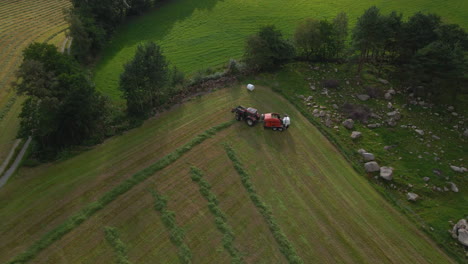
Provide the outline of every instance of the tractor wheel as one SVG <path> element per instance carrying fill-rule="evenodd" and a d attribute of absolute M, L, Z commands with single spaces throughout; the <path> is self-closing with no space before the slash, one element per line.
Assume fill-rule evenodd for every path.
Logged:
<path fill-rule="evenodd" d="M 246 118 L 246 122 L 248 126 L 254 126 L 255 124 L 255 123 L 252 119 L 248 118 L 247 120 Z"/>
<path fill-rule="evenodd" d="M 282 132 L 283 130 L 282 126 L 281 128 L 278 128 L 278 131 Z"/>
<path fill-rule="evenodd" d="M 273 127 L 272 130 L 275 131 L 278 129 L 275 127 Z"/>

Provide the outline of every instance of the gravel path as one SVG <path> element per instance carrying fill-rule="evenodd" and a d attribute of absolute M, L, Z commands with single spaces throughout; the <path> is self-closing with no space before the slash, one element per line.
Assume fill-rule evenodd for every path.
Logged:
<path fill-rule="evenodd" d="M 28 147 L 32 139 L 30 136 L 19 153 L 11 167 L 10 167 L 0 179 L 0 188 L 3 187 L 14 172 L 15 172 L 19 165 L 22 159 L 25 154 Z M 11 150 L 14 152 L 15 147 Z"/>

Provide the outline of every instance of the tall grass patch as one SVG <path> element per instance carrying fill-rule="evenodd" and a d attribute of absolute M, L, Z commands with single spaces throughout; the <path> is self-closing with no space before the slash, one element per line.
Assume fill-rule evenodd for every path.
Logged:
<path fill-rule="evenodd" d="M 116 259 L 115 263 L 118 264 L 131 264 L 131 263 L 128 259 L 127 253 L 127 249 L 124 243 L 120 240 L 119 235 L 119 234 L 116 228 L 112 227 L 104 227 L 105 237 L 107 241 L 114 251 L 115 255 L 116 255 Z"/>

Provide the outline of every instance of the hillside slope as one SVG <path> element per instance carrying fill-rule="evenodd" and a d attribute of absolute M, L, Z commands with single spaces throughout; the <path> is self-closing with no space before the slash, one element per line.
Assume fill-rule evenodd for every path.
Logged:
<path fill-rule="evenodd" d="M 451 263 L 450 259 L 428 238 L 401 214 L 392 208 L 370 185 L 362 175 L 358 175 L 333 146 L 288 102 L 266 88 L 260 87 L 251 94 L 238 87 L 231 87 L 193 100 L 147 122 L 142 126 L 66 161 L 45 165 L 32 169 L 22 169 L 0 193 L 0 212 L 1 220 L 0 262 L 4 262 L 14 257 L 79 210 L 136 173 L 145 169 L 210 127 L 234 119 L 228 109 L 239 104 L 258 107 L 261 112 L 277 111 L 289 113 L 293 127 L 282 133 L 265 130 L 260 126 L 251 128 L 240 122 L 218 132 L 177 159 L 101 208 L 88 219 L 42 251 L 34 259 L 33 263 L 113 263 L 115 254 L 104 238 L 104 226 L 114 226 L 120 233 L 120 239 L 128 248 L 128 259 L 134 263 L 154 263 L 155 259 L 168 263 L 177 263 L 177 248 L 170 241 L 169 234 L 154 207 L 154 199 L 149 191 L 154 190 L 168 198 L 168 210 L 173 211 L 178 226 L 185 230 L 185 241 L 192 253 L 194 263 L 227 263 L 231 258 L 223 246 L 223 235 L 216 229 L 215 220 L 196 184 L 190 177 L 190 166 L 196 166 L 202 170 L 219 202 L 219 207 L 226 215 L 226 221 L 232 228 L 235 239 L 234 243 L 247 263 L 285 263 L 286 259 L 258 207 L 251 200 L 223 146 L 226 142 L 235 150 L 262 201 L 271 208 L 272 214 L 281 231 L 289 240 L 300 258 L 306 263 Z"/>

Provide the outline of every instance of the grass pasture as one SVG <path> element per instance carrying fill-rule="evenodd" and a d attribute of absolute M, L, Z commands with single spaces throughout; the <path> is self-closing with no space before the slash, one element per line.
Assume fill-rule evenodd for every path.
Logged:
<path fill-rule="evenodd" d="M 368 8 L 373 5 L 377 6 L 385 13 L 395 10 L 409 16 L 419 11 L 438 13 L 446 23 L 456 23 L 468 29 L 468 17 L 465 13 L 468 9 L 468 1 L 462 0 L 445 1 L 435 0 L 415 0 L 409 1 L 401 0 L 387 1 L 367 0 L 363 1 L 347 0 L 326 1 L 310 0 L 298 0 L 294 1 L 272 0 L 245 1 L 227 0 L 220 1 L 210 0 L 190 1 L 186 0 L 176 0 L 166 3 L 145 15 L 137 18 L 122 26 L 108 47 L 103 51 L 102 58 L 95 68 L 95 80 L 97 89 L 119 101 L 120 93 L 117 88 L 120 74 L 124 64 L 132 58 L 138 43 L 151 40 L 161 45 L 169 61 L 188 74 L 210 67 L 216 67 L 227 63 L 230 58 L 241 58 L 246 37 L 257 31 L 260 26 L 267 24 L 274 24 L 289 38 L 300 20 L 305 18 L 332 19 L 341 11 L 347 12 L 351 28 L 355 23 L 357 18 Z"/>
<path fill-rule="evenodd" d="M 167 210 L 174 212 L 176 226 L 185 232 L 184 242 L 190 250 L 193 263 L 227 263 L 232 259 L 223 246 L 223 234 L 215 224 L 215 215 L 210 210 L 198 184 L 192 180 L 190 168 L 194 166 L 203 171 L 203 178 L 211 187 L 207 195 L 216 198 L 219 211 L 225 213 L 224 224 L 229 226 L 235 239 L 232 244 L 240 253 L 246 263 L 287 263 L 287 259 L 282 253 L 275 237 L 258 208 L 252 201 L 239 173 L 225 150 L 226 142 L 231 147 L 254 187 L 255 193 L 270 210 L 280 230 L 290 242 L 304 263 L 448 263 L 452 262 L 427 236 L 383 199 L 363 176 L 359 175 L 319 131 L 288 102 L 267 88 L 259 87 L 252 94 L 239 87 L 231 87 L 194 99 L 189 102 L 146 122 L 143 126 L 111 139 L 92 149 L 65 161 L 42 165 L 35 168 L 22 168 L 0 192 L 0 214 L 1 220 L 0 262 L 6 262 L 25 250 L 46 233 L 110 190 L 188 142 L 207 129 L 233 119 L 229 109 L 237 104 L 256 105 L 263 113 L 280 109 L 290 114 L 293 124 L 289 130 L 282 133 L 265 130 L 260 126 L 251 128 L 240 122 L 218 131 L 204 141 L 187 151 L 170 164 L 116 198 L 69 232 L 39 253 L 31 263 L 113 263 L 116 254 L 106 241 L 103 229 L 107 226 L 115 227 L 125 248 L 126 256 L 131 263 L 154 263 L 154 259 L 166 263 L 178 263 L 180 250 L 171 242 L 170 235 L 155 207 L 155 201 L 152 190 L 167 198 Z"/>

